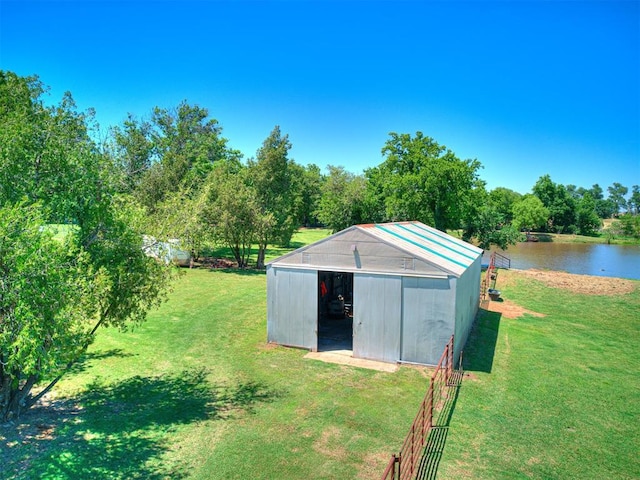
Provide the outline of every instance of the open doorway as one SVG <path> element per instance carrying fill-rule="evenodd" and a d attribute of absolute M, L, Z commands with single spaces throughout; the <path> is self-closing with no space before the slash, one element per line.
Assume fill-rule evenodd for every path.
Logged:
<path fill-rule="evenodd" d="M 353 273 L 341 272 L 318 271 L 318 351 L 353 350 Z"/>

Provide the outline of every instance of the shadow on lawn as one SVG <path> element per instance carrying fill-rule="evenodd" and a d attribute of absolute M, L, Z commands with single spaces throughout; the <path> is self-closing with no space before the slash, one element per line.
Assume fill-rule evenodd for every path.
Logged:
<path fill-rule="evenodd" d="M 454 412 L 465 371 L 491 372 L 501 316 L 501 313 L 480 309 L 464 349 L 463 364 L 462 370 L 455 371 L 444 391 L 444 401 L 434 409 L 433 426 L 429 432 L 415 478 L 419 480 L 432 480 L 436 478 L 439 466 L 446 444 L 450 424 Z"/>
<path fill-rule="evenodd" d="M 203 370 L 189 370 L 175 376 L 153 377 L 133 377 L 116 384 L 105 384 L 96 380 L 83 392 L 74 398 L 34 408 L 12 424 L 0 427 L 0 462 L 6 479 L 47 478 L 144 479 L 185 478 L 188 473 L 188 465 L 169 464 L 160 457 L 171 448 L 170 433 L 176 426 L 207 420 L 226 420 L 241 411 L 251 411 L 257 403 L 270 401 L 277 395 L 262 384 L 246 383 L 228 387 L 212 385 L 206 380 L 207 372 Z"/>
<path fill-rule="evenodd" d="M 433 425 L 427 437 L 424 452 L 415 477 L 418 480 L 431 480 L 436 478 L 440 461 L 445 448 L 449 427 L 457 401 L 463 375 L 463 371 L 455 371 L 449 383 L 446 387 L 446 398 L 437 416 L 434 411 Z"/>
<path fill-rule="evenodd" d="M 90 362 L 112 357 L 118 357 L 122 358 L 134 356 L 134 354 L 125 352 L 121 349 L 109 349 L 111 350 L 106 350 L 87 352 L 77 361 L 71 366 L 67 372 L 67 374 L 72 374 L 79 373 L 86 370 L 89 366 Z"/>
<path fill-rule="evenodd" d="M 480 309 L 464 349 L 463 360 L 463 367 L 465 371 L 473 371 L 491 373 L 501 317 L 501 313 Z"/>
<path fill-rule="evenodd" d="M 266 275 L 266 269 L 258 269 L 251 267 L 244 269 L 235 268 L 215 269 L 211 269 L 211 271 L 219 272 L 223 273 L 234 274 L 242 276 L 249 276 Z"/>

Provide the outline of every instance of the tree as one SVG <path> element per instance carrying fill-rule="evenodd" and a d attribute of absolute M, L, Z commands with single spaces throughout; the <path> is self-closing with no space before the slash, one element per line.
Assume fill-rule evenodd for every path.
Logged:
<path fill-rule="evenodd" d="M 466 225 L 463 236 L 464 241 L 469 241 L 475 238 L 479 247 L 483 249 L 489 249 L 492 245 L 496 245 L 502 249 L 506 250 L 509 246 L 517 243 L 521 236 L 518 230 L 511 225 L 506 223 L 502 214 L 490 205 L 486 204 L 481 206 L 473 217 L 473 222 Z"/>
<path fill-rule="evenodd" d="M 603 199 L 603 191 L 599 184 L 594 184 L 591 189 L 588 190 L 594 200 L 598 201 Z"/>
<path fill-rule="evenodd" d="M 589 192 L 586 192 L 578 202 L 576 220 L 577 229 L 579 234 L 584 235 L 593 235 L 602 224 L 602 223 L 596 211 L 596 202 Z"/>
<path fill-rule="evenodd" d="M 512 211 L 513 205 L 521 199 L 522 195 L 510 189 L 503 187 L 498 187 L 489 192 L 488 202 L 504 217 L 504 222 L 509 223 L 512 221 Z"/>
<path fill-rule="evenodd" d="M 222 129 L 217 120 L 209 118 L 209 114 L 207 109 L 183 101 L 174 109 L 155 107 L 149 121 L 139 121 L 130 116 L 121 127 L 113 128 L 114 142 L 113 154 L 115 163 L 119 165 L 123 175 L 136 172 L 132 179 L 134 197 L 151 212 L 171 193 L 179 191 L 196 193 L 216 162 L 222 160 L 241 157 L 240 153 L 227 147 L 227 140 L 222 135 Z"/>
<path fill-rule="evenodd" d="M 551 179 L 549 175 L 543 175 L 532 188 L 533 194 L 537 196 L 548 210 L 549 214 L 548 228 L 560 233 L 564 231 L 570 232 L 575 229 L 576 213 L 576 201 L 569 193 L 564 185 L 554 183 Z"/>
<path fill-rule="evenodd" d="M 469 207 L 468 197 L 476 184 L 477 172 L 481 166 L 477 160 L 459 160 L 454 153 L 421 132 L 416 132 L 416 135 L 391 133 L 381 152 L 386 158 L 380 166 L 367 170 L 366 175 L 372 190 L 384 206 L 387 221 L 418 220 L 442 230 L 459 227 L 465 215 L 465 209 Z"/>
<path fill-rule="evenodd" d="M 292 165 L 295 173 L 294 178 L 298 183 L 295 190 L 300 192 L 298 212 L 299 212 L 299 219 L 297 223 L 306 226 L 315 226 L 319 224 L 319 220 L 317 214 L 321 198 L 321 190 L 324 179 L 319 166 L 314 164 L 310 164 L 305 167 L 295 164 Z"/>
<path fill-rule="evenodd" d="M 144 321 L 148 310 L 163 299 L 171 278 L 171 269 L 146 256 L 142 250 L 142 232 L 138 229 L 141 211 L 119 198 L 107 159 L 99 153 L 87 130 L 87 116 L 77 112 L 71 95 L 66 93 L 59 105 L 46 108 L 41 97 L 45 89 L 36 77 L 22 78 L 10 72 L 0 72 L 0 265 L 0 417 L 5 421 L 31 406 L 52 388 L 63 374 L 84 352 L 100 326 L 112 326 L 124 329 L 130 324 Z M 38 393 L 32 392 L 36 384 L 43 387 Z M 61 230 L 56 238 L 51 232 L 54 228 Z"/>
<path fill-rule="evenodd" d="M 595 210 L 600 219 L 610 218 L 616 213 L 617 207 L 615 203 L 609 198 L 605 199 L 599 199 L 595 200 Z"/>
<path fill-rule="evenodd" d="M 294 162 L 288 158 L 288 153 L 292 146 L 286 134 L 282 135 L 280 127 L 276 126 L 265 140 L 256 155 L 256 159 L 248 162 L 249 172 L 248 183 L 255 189 L 258 204 L 264 217 L 271 217 L 270 228 L 265 228 L 257 239 L 258 245 L 258 251 L 257 268 L 263 268 L 265 251 L 269 241 L 274 241 L 284 246 L 289 244 L 294 231 L 298 226 L 299 213 L 296 209 L 298 204 L 299 193 L 295 188 L 300 184 L 295 182 Z"/>
<path fill-rule="evenodd" d="M 111 131 L 112 140 L 111 145 L 111 153 L 116 164 L 117 170 L 121 174 L 122 192 L 132 193 L 137 189 L 144 174 L 149 170 L 153 161 L 154 145 L 151 139 L 152 126 L 149 122 L 136 120 L 130 113 L 121 126 L 114 127 Z"/>
<path fill-rule="evenodd" d="M 632 194 L 630 198 L 627 203 L 628 204 L 629 212 L 635 215 L 640 215 L 640 186 L 636 185 L 632 185 Z"/>
<path fill-rule="evenodd" d="M 352 225 L 364 222 L 364 204 L 366 193 L 366 178 L 347 172 L 344 167 L 328 165 L 327 169 L 329 173 L 324 182 L 321 189 L 322 194 L 317 212 L 318 218 L 325 226 L 336 232 Z"/>
<path fill-rule="evenodd" d="M 265 235 L 263 230 L 268 229 L 272 226 L 273 218 L 269 213 L 263 214 L 259 206 L 257 193 L 253 187 L 247 184 L 246 177 L 248 173 L 246 169 L 241 171 L 230 170 L 228 165 L 218 165 L 209 176 L 204 190 L 207 197 L 203 220 L 211 227 L 215 240 L 230 247 L 239 268 L 247 268 L 251 252 L 251 246 L 260 235 Z"/>
<path fill-rule="evenodd" d="M 617 182 L 615 182 L 610 186 L 608 188 L 609 198 L 615 205 L 615 209 L 614 213 L 618 213 L 626 207 L 626 202 L 625 197 L 628 192 L 628 188 L 624 186 Z"/>
<path fill-rule="evenodd" d="M 520 233 L 507 222 L 505 217 L 491 200 L 491 193 L 487 193 L 483 185 L 479 186 L 474 189 L 470 198 L 470 206 L 467 211 L 467 215 L 464 220 L 462 237 L 466 242 L 475 239 L 479 247 L 483 249 L 489 249 L 492 244 L 496 245 L 505 250 L 509 245 L 517 243 L 520 238 Z M 510 191 L 504 189 L 505 194 L 511 196 Z M 499 198 L 505 197 L 499 194 Z M 511 217 L 511 211 L 508 216 Z"/>
<path fill-rule="evenodd" d="M 206 207 L 207 192 L 205 188 L 194 192 L 193 189 L 185 188 L 175 192 L 170 192 L 166 195 L 164 200 L 157 204 L 153 214 L 145 216 L 144 231 L 158 240 L 164 241 L 169 240 L 178 240 L 181 248 L 190 252 L 192 261 L 198 258 L 205 244 L 212 236 L 209 227 L 203 220 L 204 211 Z"/>
<path fill-rule="evenodd" d="M 523 198 L 513 206 L 513 220 L 512 224 L 515 229 L 520 230 L 524 229 L 527 233 L 544 225 L 549 217 L 549 211 L 538 197 L 534 195 L 528 194 L 523 196 Z"/>

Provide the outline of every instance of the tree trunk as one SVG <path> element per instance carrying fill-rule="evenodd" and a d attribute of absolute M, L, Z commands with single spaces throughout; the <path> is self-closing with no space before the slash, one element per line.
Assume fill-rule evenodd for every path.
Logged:
<path fill-rule="evenodd" d="M 258 247 L 257 262 L 257 269 L 263 269 L 265 266 L 265 254 L 266 246 L 261 244 L 260 243 Z"/>
<path fill-rule="evenodd" d="M 3 400 L 0 413 L 0 418 L 3 423 L 8 421 L 13 418 L 18 418 L 22 410 L 27 410 L 31 405 L 27 398 L 31 390 L 36 383 L 37 377 L 33 375 L 29 376 L 24 385 L 20 389 L 19 385 L 12 387 L 10 382 L 5 382 L 0 393 L 0 396 Z"/>

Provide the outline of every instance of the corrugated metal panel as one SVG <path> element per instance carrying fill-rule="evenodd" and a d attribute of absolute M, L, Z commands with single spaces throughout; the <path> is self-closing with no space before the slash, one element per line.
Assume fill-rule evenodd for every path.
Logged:
<path fill-rule="evenodd" d="M 447 342 L 454 331 L 455 311 L 455 278 L 447 279 L 436 279 L 413 277 L 402 277 L 402 334 L 401 360 L 407 362 L 436 365 Z"/>
<path fill-rule="evenodd" d="M 474 246 L 440 231 L 418 222 L 401 222 L 396 223 L 361 225 L 357 227 L 385 242 L 428 262 L 438 266 L 459 277 L 482 253 L 482 250 Z"/>
<path fill-rule="evenodd" d="M 354 312 L 353 323 L 354 327 L 353 350 L 353 357 L 362 358 L 391 362 L 397 362 L 400 357 L 400 322 L 402 306 L 401 286 L 402 281 L 400 276 L 385 276 L 365 274 L 354 274 L 354 287 L 353 298 Z"/>
<path fill-rule="evenodd" d="M 440 277 L 452 274 L 458 277 L 482 254 L 482 250 L 463 241 L 418 222 L 403 222 L 397 223 L 358 225 L 344 230 L 311 245 L 306 246 L 270 262 L 273 266 L 310 267 L 325 270 L 376 273 L 410 274 Z"/>
<path fill-rule="evenodd" d="M 468 337 L 479 308 L 481 275 L 481 263 L 482 259 L 478 258 L 457 281 L 456 294 L 456 317 L 455 334 L 454 357 L 455 361 L 457 361 Z"/>
<path fill-rule="evenodd" d="M 313 270 L 301 270 L 282 268 L 274 268 L 267 266 L 267 336 L 269 342 L 315 350 L 317 346 L 317 289 L 317 272 Z"/>

